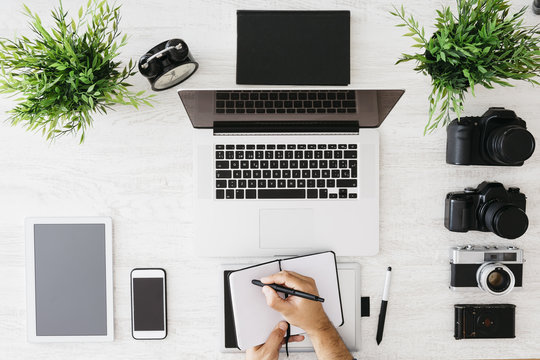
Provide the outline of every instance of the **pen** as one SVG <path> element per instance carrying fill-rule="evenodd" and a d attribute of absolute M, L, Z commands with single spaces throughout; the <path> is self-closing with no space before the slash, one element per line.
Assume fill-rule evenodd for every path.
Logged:
<path fill-rule="evenodd" d="M 382 298 L 377 331 L 376 339 L 378 346 L 382 340 L 385 321 L 387 306 L 389 289 L 391 277 L 391 272 L 392 268 L 388 267 L 387 269 L 385 283 Z"/>
<path fill-rule="evenodd" d="M 259 280 L 253 279 L 252 284 L 262 287 L 264 286 L 268 286 L 276 291 L 281 292 L 288 295 L 296 296 L 310 300 L 322 302 L 324 302 L 324 298 L 311 294 L 297 290 L 292 289 L 276 284 L 265 284 L 263 283 Z"/>

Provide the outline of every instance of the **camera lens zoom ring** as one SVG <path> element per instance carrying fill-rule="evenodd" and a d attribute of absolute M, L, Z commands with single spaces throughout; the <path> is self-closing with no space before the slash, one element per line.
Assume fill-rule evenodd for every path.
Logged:
<path fill-rule="evenodd" d="M 497 162 L 504 165 L 511 165 L 523 162 L 531 157 L 535 148 L 535 140 L 531 133 L 523 127 L 513 126 L 505 126 L 492 132 L 488 139 L 487 148 L 489 155 Z"/>
<path fill-rule="evenodd" d="M 514 288 L 515 284 L 515 277 L 512 271 L 505 265 L 501 263 L 485 263 L 478 268 L 476 276 L 478 287 L 484 291 L 489 293 L 493 295 L 504 295 L 510 292 Z M 490 286 L 489 278 L 493 273 L 497 273 L 503 278 L 504 286 L 500 287 L 498 285 L 494 285 Z"/>
<path fill-rule="evenodd" d="M 494 201 L 487 205 L 487 208 L 484 214 L 484 219 L 486 227 L 492 232 L 503 238 L 512 239 L 518 238 L 524 234 L 528 227 L 528 218 L 523 210 L 513 204 L 500 201 Z"/>

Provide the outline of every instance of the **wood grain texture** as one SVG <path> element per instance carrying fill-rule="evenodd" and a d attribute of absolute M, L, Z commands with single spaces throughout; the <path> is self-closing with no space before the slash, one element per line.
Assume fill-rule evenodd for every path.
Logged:
<path fill-rule="evenodd" d="M 219 354 L 218 271 L 220 263 L 260 261 L 265 259 L 205 259 L 193 255 L 192 178 L 192 128 L 174 90 L 159 93 L 155 107 L 136 110 L 121 106 L 107 116 L 98 116 L 83 145 L 78 145 L 76 138 L 64 138 L 49 146 L 41 137 L 0 121 L 0 273 L 4 275 L 0 289 L 0 355 L 6 359 L 155 359 L 243 359 L 243 354 Z M 429 79 L 412 72 L 412 64 L 393 66 L 401 52 L 410 51 L 411 39 L 401 37 L 401 29 L 393 27 L 397 20 L 388 14 L 393 2 L 348 0 L 309 1 L 177 0 L 124 1 L 121 29 L 132 37 L 122 53 L 122 59 L 137 58 L 154 45 L 168 38 L 182 37 L 190 46 L 201 69 L 181 87 L 235 87 L 236 9 L 351 9 L 351 86 L 366 88 L 405 88 L 406 93 L 381 127 L 380 202 L 380 254 L 373 257 L 345 257 L 340 260 L 362 264 L 363 293 L 371 297 L 372 317 L 362 319 L 362 350 L 355 356 L 360 359 L 442 359 L 536 357 L 540 355 L 538 302 L 540 298 L 540 205 L 540 150 L 521 168 L 458 167 L 445 164 L 445 130 L 423 137 L 423 127 L 427 119 Z M 26 342 L 24 218 L 28 216 L 67 216 L 112 216 L 114 236 L 115 342 L 100 344 L 30 344 Z M 501 298 L 494 298 L 477 291 L 455 294 L 448 289 L 449 280 L 448 247 L 468 243 L 505 245 L 511 243 L 490 234 L 473 232 L 464 234 L 451 233 L 443 227 L 444 196 L 448 192 L 477 184 L 484 180 L 499 180 L 507 186 L 519 186 L 528 197 L 529 231 L 511 244 L 525 248 L 524 287 Z M 133 267 L 164 267 L 168 273 L 169 335 L 164 341 L 134 341 L 130 335 L 129 272 Z M 517 305 L 516 340 L 457 341 L 453 339 L 453 304 L 466 302 L 509 302 Z M 465 115 L 480 115 L 490 106 L 506 106 L 527 121 L 532 134 L 540 134 L 540 89 L 521 83 L 514 88 L 478 89 L 476 98 L 467 96 Z M 19 0 L 3 0 L 0 16 L 0 36 L 9 38 L 29 33 Z M 385 271 L 389 264 L 394 268 L 384 341 L 377 347 L 375 336 Z M 453 1 L 408 0 L 405 4 L 431 32 L 435 8 Z M 47 13 L 57 0 L 27 0 L 27 4 L 48 23 Z M 146 79 L 139 75 L 130 80 L 137 91 L 150 88 Z M 4 96 L 0 98 L 0 120 L 14 102 Z M 64 0 L 65 7 L 73 11 L 86 1 Z M 534 26 L 540 19 L 528 11 L 524 23 Z M 314 353 L 292 354 L 290 359 L 314 359 Z M 515 0 L 513 9 L 530 4 L 531 0 Z"/>

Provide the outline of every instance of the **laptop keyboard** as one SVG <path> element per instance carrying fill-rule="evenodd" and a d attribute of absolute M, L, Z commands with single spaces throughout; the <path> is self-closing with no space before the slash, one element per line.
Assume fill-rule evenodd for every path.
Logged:
<path fill-rule="evenodd" d="M 232 145 L 218 144 L 215 148 L 215 173 L 216 199 L 356 199 L 358 195 L 358 155 L 357 144 L 253 144 L 249 145 L 241 144 Z"/>
<path fill-rule="evenodd" d="M 289 90 L 255 91 L 248 90 L 244 91 L 216 91 L 216 113 L 223 114 L 315 114 L 356 113 L 356 106 L 355 91 L 343 90 Z"/>

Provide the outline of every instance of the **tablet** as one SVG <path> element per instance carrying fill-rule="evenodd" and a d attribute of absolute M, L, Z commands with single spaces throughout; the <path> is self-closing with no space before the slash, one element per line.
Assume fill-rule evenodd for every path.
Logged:
<path fill-rule="evenodd" d="M 237 10 L 237 50 L 236 79 L 237 84 L 279 85 L 348 85 L 350 81 L 350 11 L 320 10 L 315 11 L 293 10 Z"/>
<path fill-rule="evenodd" d="M 25 223 L 26 231 L 26 262 L 28 341 L 33 342 L 81 342 L 112 341 L 114 336 L 113 307 L 112 248 L 112 220 L 107 217 L 68 217 L 64 218 L 27 218 Z"/>

